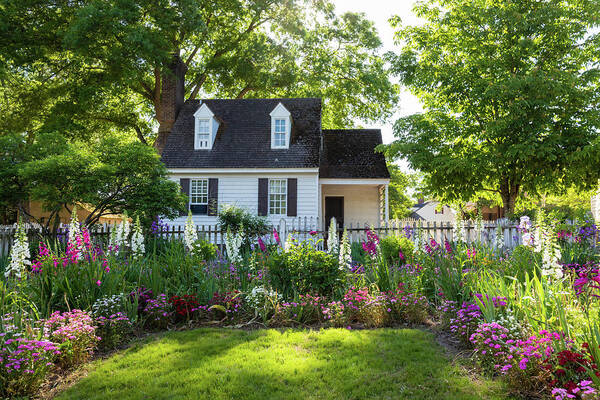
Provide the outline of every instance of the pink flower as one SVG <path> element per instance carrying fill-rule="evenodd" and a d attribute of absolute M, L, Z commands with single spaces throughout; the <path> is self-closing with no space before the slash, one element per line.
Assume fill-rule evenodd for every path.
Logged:
<path fill-rule="evenodd" d="M 99 280 L 97 280 L 96 284 L 98 285 L 96 286 L 101 286 L 102 282 Z"/>
<path fill-rule="evenodd" d="M 266 251 L 266 247 L 264 243 L 260 237 L 258 239 L 258 244 L 261 251 L 262 252 L 264 253 Z"/>

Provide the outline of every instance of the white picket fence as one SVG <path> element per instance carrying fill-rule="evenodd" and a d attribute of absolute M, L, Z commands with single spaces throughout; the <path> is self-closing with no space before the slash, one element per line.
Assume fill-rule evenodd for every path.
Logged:
<path fill-rule="evenodd" d="M 375 225 L 357 222 L 346 222 L 345 227 L 351 242 L 362 242 L 366 240 L 366 230 L 371 229 L 380 237 L 410 233 L 414 232 L 416 228 L 421 229 L 423 238 L 432 238 L 441 244 L 446 240 L 454 241 L 452 222 L 432 222 L 413 220 L 391 220 Z M 290 220 L 281 219 L 279 223 L 271 227 L 277 231 L 281 241 L 285 242 L 290 234 L 296 239 L 301 241 L 311 238 L 327 238 L 327 230 L 322 229 L 319 219 L 314 217 L 301 217 Z M 517 224 L 506 220 L 485 221 L 481 241 L 493 246 L 498 225 L 500 224 L 504 237 L 504 243 L 507 248 L 513 248 L 519 244 L 521 240 L 517 230 Z M 196 229 L 199 237 L 219 245 L 224 243 L 225 234 L 218 225 L 197 225 Z M 16 226 L 11 225 L 7 226 L 0 226 L 0 256 L 8 255 L 13 242 Z M 94 241 L 101 243 L 107 243 L 114 225 L 101 224 L 90 228 L 90 234 Z M 161 237 L 169 239 L 174 238 L 184 238 L 184 225 L 171 225 L 160 233 Z M 29 225 L 26 229 L 30 242 L 49 238 L 41 238 L 41 227 Z M 477 240 L 474 221 L 465 221 L 465 229 L 467 241 L 471 242 Z M 62 225 L 55 236 L 51 239 L 64 243 L 67 237 L 68 225 Z M 343 229 L 338 227 L 340 235 Z"/>

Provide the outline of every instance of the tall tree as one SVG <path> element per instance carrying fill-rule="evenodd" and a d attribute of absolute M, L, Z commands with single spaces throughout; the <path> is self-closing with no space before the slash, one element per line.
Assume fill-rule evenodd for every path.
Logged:
<path fill-rule="evenodd" d="M 85 143 L 69 141 L 61 134 L 40 133 L 28 147 L 23 142 L 22 134 L 7 134 L 0 136 L 0 144 L 10 151 L 0 154 L 0 176 L 5 184 L 0 189 L 0 214 L 7 209 L 14 209 L 31 220 L 37 222 L 48 231 L 56 227 L 59 221 L 59 212 L 79 203 L 90 211 L 84 222 L 87 226 L 95 224 L 105 215 L 127 213 L 132 216 L 138 216 L 147 223 L 157 216 L 175 217 L 184 208 L 185 199 L 178 184 L 168 179 L 168 173 L 155 151 L 147 145 L 111 136 Z M 48 216 L 42 221 L 30 214 L 27 205 L 28 200 L 39 201 Z"/>
<path fill-rule="evenodd" d="M 413 11 L 426 22 L 421 26 L 403 26 L 399 17 L 391 19 L 403 51 L 396 57 L 395 68 L 402 81 L 423 103 L 425 112 L 400 119 L 395 126 L 396 141 L 386 148 L 387 156 L 405 157 L 413 168 L 423 171 L 432 192 L 443 201 L 470 200 L 478 192 L 485 191 L 500 194 L 505 212 L 512 212 L 518 195 L 524 191 L 532 195 L 549 190 L 563 190 L 572 183 L 583 187 L 595 185 L 599 176 L 600 150 L 598 131 L 600 123 L 599 57 L 600 39 L 594 28 L 600 23 L 600 2 L 593 0 L 540 1 L 536 0 L 429 0 L 418 4 Z"/>
<path fill-rule="evenodd" d="M 335 15 L 332 4 L 327 0 L 118 0 L 70 1 L 64 0 L 0 0 L 4 14 L 0 26 L 0 43 L 5 50 L 0 57 L 0 76 L 5 76 L 4 89 L 11 100 L 16 81 L 27 81 L 18 87 L 20 98 L 11 103 L 35 102 L 42 116 L 40 126 L 50 125 L 47 129 L 89 134 L 90 129 L 124 129 L 133 132 L 142 142 L 155 143 L 159 150 L 164 144 L 174 117 L 165 111 L 164 87 L 176 84 L 172 71 L 178 56 L 182 63 L 176 71 L 186 80 L 185 98 L 212 97 L 247 97 L 304 96 L 324 97 L 326 127 L 338 127 L 355 119 L 374 120 L 387 117 L 397 100 L 396 89 L 389 79 L 389 65 L 380 54 L 381 43 L 373 24 L 360 14 Z M 24 106 L 13 111 L 26 120 L 32 117 Z M 158 138 L 152 132 L 153 123 L 158 123 Z"/>

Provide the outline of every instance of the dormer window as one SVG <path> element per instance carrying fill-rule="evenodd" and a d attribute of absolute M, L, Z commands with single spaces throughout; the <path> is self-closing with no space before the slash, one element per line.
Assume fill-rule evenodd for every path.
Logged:
<path fill-rule="evenodd" d="M 272 122 L 271 125 L 271 149 L 285 149 L 289 148 L 291 127 L 291 114 L 280 102 L 278 105 L 270 114 Z"/>
<path fill-rule="evenodd" d="M 198 119 L 197 124 L 198 122 L 198 127 L 197 138 L 198 148 L 203 149 L 207 149 L 211 147 L 209 146 L 210 140 L 210 119 Z"/>
<path fill-rule="evenodd" d="M 286 124 L 286 120 L 284 119 L 275 119 L 274 143 L 274 147 L 286 147 L 287 144 L 286 139 L 286 131 L 287 133 Z"/>
<path fill-rule="evenodd" d="M 212 149 L 219 123 L 215 119 L 213 114 L 206 104 L 204 104 L 194 113 L 195 121 L 195 130 L 194 149 L 199 150 Z"/>

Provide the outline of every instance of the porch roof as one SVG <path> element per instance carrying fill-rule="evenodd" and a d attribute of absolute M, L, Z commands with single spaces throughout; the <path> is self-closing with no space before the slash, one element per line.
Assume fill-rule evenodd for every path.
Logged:
<path fill-rule="evenodd" d="M 323 151 L 321 155 L 319 174 L 320 178 L 366 179 L 380 178 L 389 180 L 390 176 L 383 153 L 375 152 L 376 145 L 382 144 L 381 130 L 376 129 L 342 129 L 340 130 L 323 130 Z"/>

